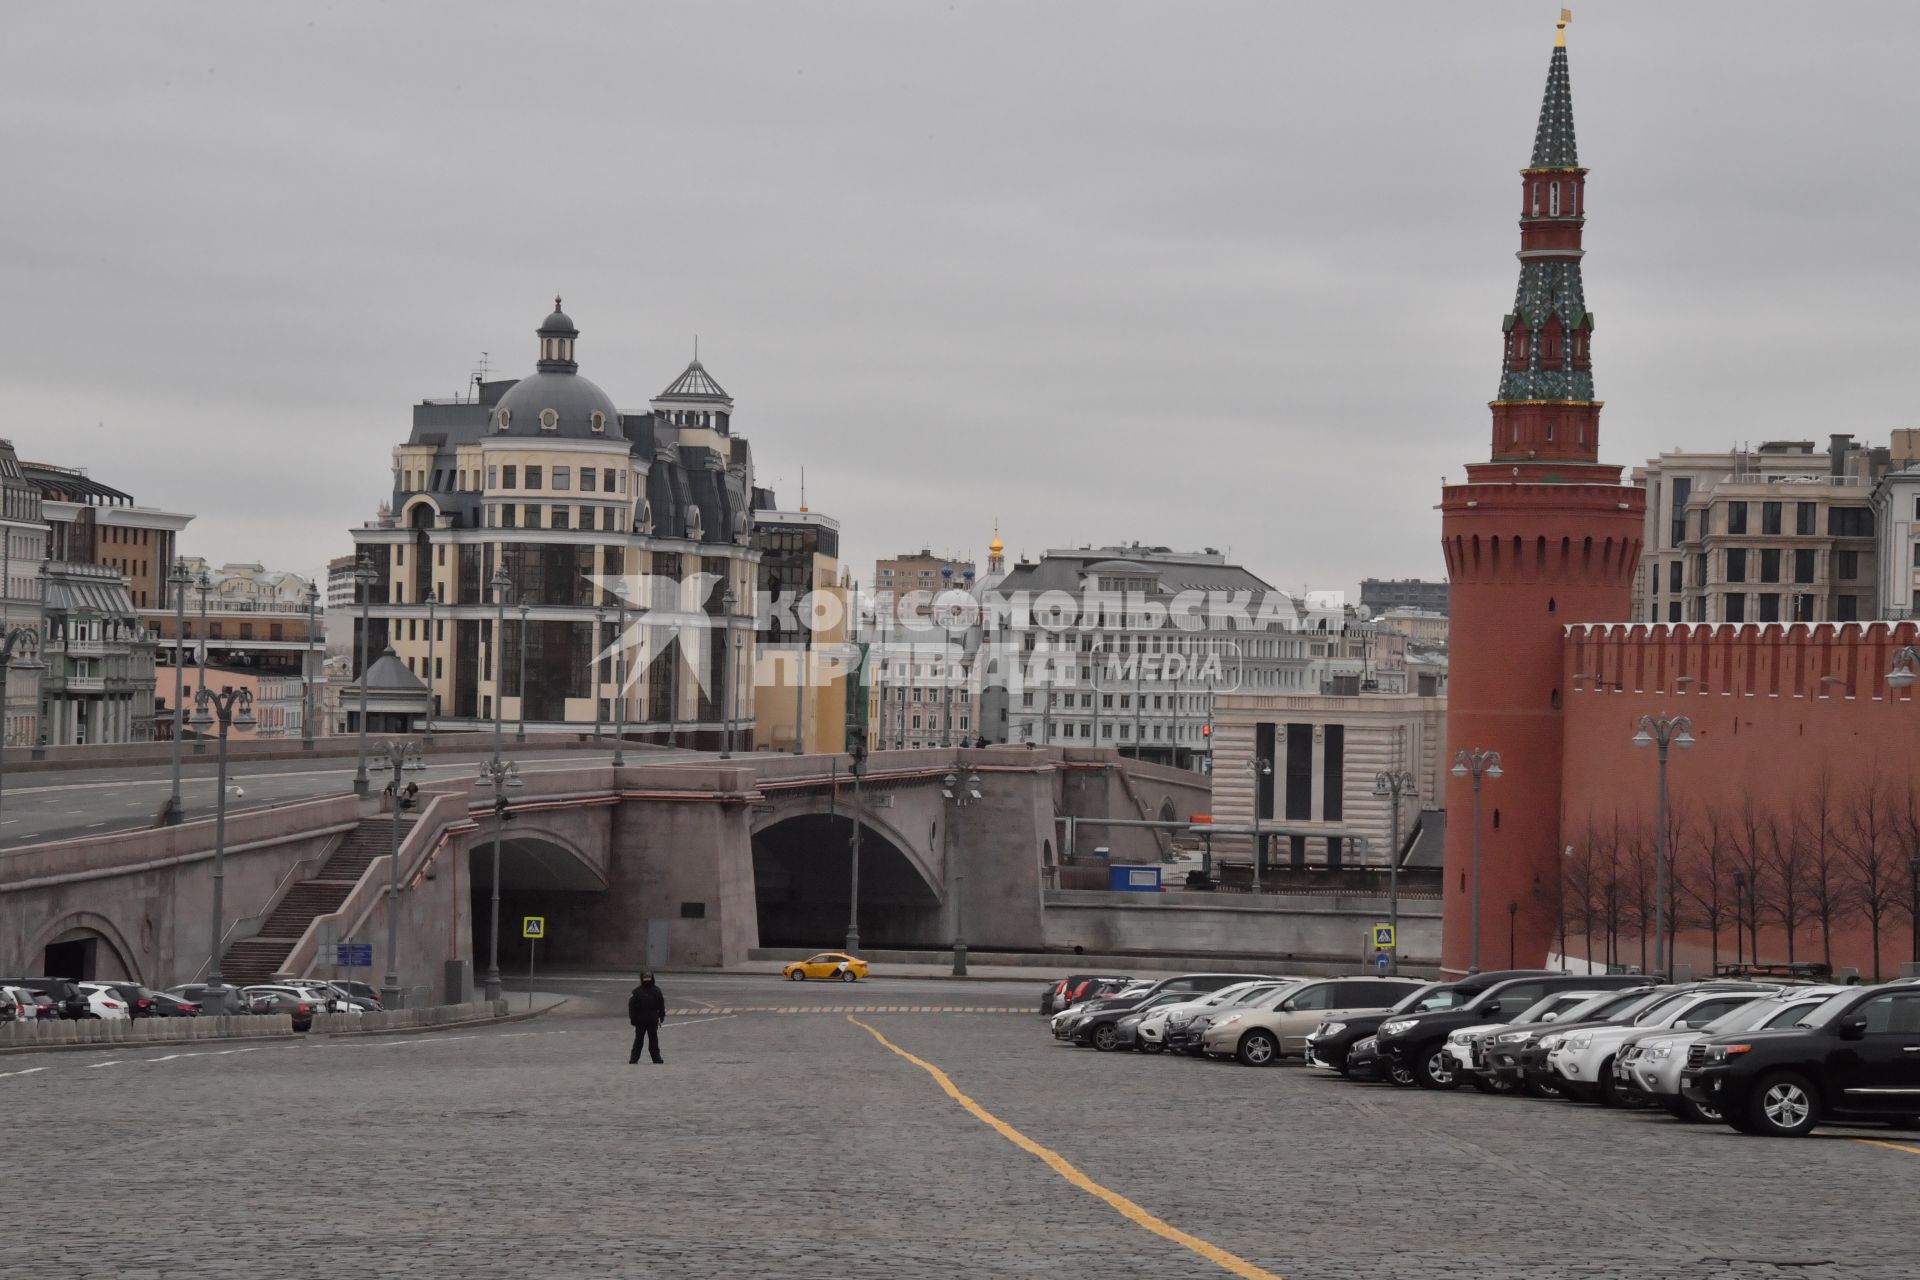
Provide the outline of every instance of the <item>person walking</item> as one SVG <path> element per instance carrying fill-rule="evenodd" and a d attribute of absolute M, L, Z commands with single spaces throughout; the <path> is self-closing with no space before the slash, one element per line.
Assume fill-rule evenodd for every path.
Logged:
<path fill-rule="evenodd" d="M 644 1043 L 650 1051 L 651 1061 L 657 1064 L 663 1062 L 659 1046 L 658 1029 L 666 1014 L 664 998 L 651 972 L 642 974 L 640 985 L 633 990 L 628 1001 L 629 1021 L 636 1030 L 629 1061 L 630 1065 L 638 1064 Z"/>

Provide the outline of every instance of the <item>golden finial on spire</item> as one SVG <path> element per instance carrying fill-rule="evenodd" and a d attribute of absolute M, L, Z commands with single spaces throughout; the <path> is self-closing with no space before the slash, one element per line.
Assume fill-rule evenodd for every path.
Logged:
<path fill-rule="evenodd" d="M 1560 18 L 1556 25 L 1556 33 L 1555 48 L 1564 48 L 1566 43 L 1565 36 L 1565 28 L 1571 21 L 1573 16 L 1571 10 L 1563 8 L 1560 12 Z"/>

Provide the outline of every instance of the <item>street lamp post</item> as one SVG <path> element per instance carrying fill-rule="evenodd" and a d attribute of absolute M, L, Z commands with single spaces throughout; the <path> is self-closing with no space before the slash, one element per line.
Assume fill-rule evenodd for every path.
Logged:
<path fill-rule="evenodd" d="M 1267 836 L 1260 829 L 1262 820 L 1260 791 L 1263 779 L 1271 778 L 1273 771 L 1272 760 L 1262 757 L 1253 757 L 1246 762 L 1246 769 L 1253 782 L 1252 808 L 1254 817 L 1253 826 L 1254 853 L 1252 892 L 1261 892 L 1263 874 L 1267 858 Z"/>
<path fill-rule="evenodd" d="M 492 787 L 495 822 L 492 855 L 489 965 L 484 980 L 484 998 L 491 1003 L 501 998 L 501 981 L 499 965 L 500 917 L 500 890 L 503 829 L 508 814 L 507 789 L 523 786 L 516 761 L 503 760 L 497 753 L 481 764 L 476 785 Z"/>
<path fill-rule="evenodd" d="M 624 766 L 624 697 L 627 680 L 624 652 L 625 648 L 625 595 L 616 596 L 616 635 L 614 644 L 613 669 L 615 690 L 613 702 L 615 719 L 613 766 L 617 768 Z"/>
<path fill-rule="evenodd" d="M 22 670 L 36 670 L 42 665 L 37 657 L 40 641 L 38 632 L 30 626 L 16 626 L 7 629 L 0 643 L 0 731 L 3 731 L 7 702 L 7 671 L 17 662 Z M 0 767 L 4 762 L 4 754 L 0 751 Z M 16 649 L 20 655 L 16 660 Z"/>
<path fill-rule="evenodd" d="M 1654 974 L 1664 976 L 1668 971 L 1667 941 L 1667 922 L 1671 853 L 1669 849 L 1667 824 L 1669 751 L 1671 746 L 1689 747 L 1694 743 L 1688 716 L 1671 717 L 1644 715 L 1639 718 L 1633 742 L 1637 747 L 1658 746 L 1658 787 L 1656 817 L 1656 932 L 1654 958 Z"/>
<path fill-rule="evenodd" d="M 597 636 L 602 646 L 600 652 L 607 653 L 606 641 L 608 635 L 606 625 L 608 616 L 604 607 L 596 607 L 593 612 Z M 594 723 L 593 738 L 596 743 L 602 739 L 605 716 L 603 710 L 604 700 L 598 695 L 597 686 L 594 702 L 595 719 Z M 596 687 L 599 683 L 598 678 L 599 666 L 596 662 Z M 608 653 L 608 668 L 612 667 L 612 655 Z"/>
<path fill-rule="evenodd" d="M 181 748 L 187 717 L 182 704 L 183 691 L 185 594 L 193 580 L 184 560 L 176 559 L 166 580 L 174 595 L 176 628 L 173 660 L 175 672 L 171 756 L 171 794 L 162 815 L 163 825 L 177 825 L 183 817 Z"/>
<path fill-rule="evenodd" d="M 371 587 L 379 579 L 369 555 L 363 551 L 358 559 L 353 575 L 361 606 L 360 644 L 361 650 L 358 741 L 356 774 L 352 788 L 356 795 L 365 796 L 370 788 L 368 769 L 368 674 L 372 661 L 370 638 L 370 619 Z"/>
<path fill-rule="evenodd" d="M 493 713 L 493 751 L 495 758 L 499 757 L 503 744 L 504 666 L 504 641 L 506 598 L 513 584 L 503 570 L 497 570 L 488 583 L 495 594 L 496 612 L 496 624 L 493 637 L 493 679 L 495 691 L 492 701 Z"/>
<path fill-rule="evenodd" d="M 314 749 L 314 724 L 313 685 L 316 626 L 316 611 L 319 595 L 317 584 L 310 581 L 305 592 L 306 618 L 306 652 L 303 665 L 303 722 L 302 745 L 304 752 Z M 178 699 L 177 649 L 176 651 L 176 703 Z M 177 767 L 178 753 L 176 747 L 175 759 Z"/>
<path fill-rule="evenodd" d="M 867 756 L 867 744 L 860 730 L 864 727 L 855 708 L 849 708 L 847 740 L 851 759 L 850 769 L 853 780 L 852 831 L 850 835 L 850 895 L 849 918 L 844 947 L 849 955 L 857 955 L 860 944 L 858 924 L 860 854 L 861 850 L 861 781 Z"/>
<path fill-rule="evenodd" d="M 424 768 L 417 746 L 407 741 L 388 741 L 380 745 L 379 752 L 391 774 L 391 780 L 386 789 L 392 804 L 390 823 L 390 875 L 387 899 L 387 943 L 386 970 L 381 993 L 382 1006 L 388 1009 L 399 1008 L 401 991 L 397 957 L 398 933 L 400 814 L 413 803 L 418 790 L 417 782 L 402 786 L 402 772 L 421 772 Z"/>
<path fill-rule="evenodd" d="M 1471 893 L 1472 933 L 1470 973 L 1480 973 L 1482 888 L 1481 788 L 1483 779 L 1499 779 L 1503 773 L 1498 752 L 1470 748 L 1459 751 L 1451 771 L 1454 778 L 1472 778 L 1472 816 L 1473 830 L 1471 864 Z"/>
<path fill-rule="evenodd" d="M 964 873 L 954 856 L 951 834 L 955 818 L 950 814 L 943 838 L 948 864 L 954 880 L 954 930 L 952 976 L 967 976 L 967 948 L 964 938 Z M 943 797 L 956 811 L 963 810 L 982 798 L 980 776 L 970 769 L 964 781 L 954 772 L 947 773 L 943 780 Z"/>
<path fill-rule="evenodd" d="M 218 750 L 215 846 L 212 874 L 212 902 L 208 988 L 209 1007 L 221 1007 L 220 989 L 225 985 L 220 971 L 223 934 L 225 830 L 229 731 L 233 726 L 245 730 L 253 728 L 256 722 L 251 712 L 252 693 L 244 688 L 227 688 L 215 695 L 206 685 L 204 677 L 196 694 L 196 711 L 191 723 L 203 733 L 218 723 Z"/>
<path fill-rule="evenodd" d="M 199 650 L 196 662 L 201 684 L 205 684 L 205 670 L 210 653 L 210 635 L 208 617 L 208 601 L 212 586 L 208 573 L 203 569 L 192 585 L 198 596 L 199 634 Z M 204 740 L 197 737 L 193 745 L 194 755 L 204 754 L 205 747 Z"/>
<path fill-rule="evenodd" d="M 720 675 L 722 687 L 721 707 L 723 714 L 723 743 L 719 758 L 728 759 L 733 755 L 734 739 L 732 688 L 732 672 L 729 668 Z M 718 666 L 730 667 L 730 657 L 726 639 L 736 598 L 730 585 L 725 589 L 721 602 L 722 643 Z"/>
<path fill-rule="evenodd" d="M 1395 946 L 1389 957 L 1389 974 L 1397 974 L 1398 922 L 1397 872 L 1402 850 L 1401 825 L 1404 799 L 1418 797 L 1417 780 L 1410 771 L 1381 771 L 1376 774 L 1372 793 L 1377 797 L 1390 797 L 1391 807 L 1390 815 L 1389 882 L 1389 921 L 1393 928 Z"/>
<path fill-rule="evenodd" d="M 744 636 L 736 630 L 733 634 L 733 666 L 732 695 L 730 706 L 739 735 L 744 739 L 746 732 L 743 721 L 746 719 L 745 710 L 740 704 L 741 672 L 743 660 Z"/>
<path fill-rule="evenodd" d="M 516 742 L 524 743 L 526 739 L 526 685 L 527 629 L 531 605 L 523 599 L 518 605 L 519 621 L 519 633 L 517 675 L 517 717 Z"/>
<path fill-rule="evenodd" d="M 430 742 L 434 737 L 434 722 L 437 703 L 437 684 L 435 666 L 436 641 L 435 632 L 438 600 L 436 591 L 430 588 L 424 600 L 428 611 L 426 673 L 429 695 L 429 701 L 424 733 L 425 738 Z"/>

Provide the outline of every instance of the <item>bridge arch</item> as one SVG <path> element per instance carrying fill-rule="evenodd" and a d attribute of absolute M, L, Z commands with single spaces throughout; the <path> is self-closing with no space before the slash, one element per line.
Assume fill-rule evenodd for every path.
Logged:
<path fill-rule="evenodd" d="M 849 798 L 843 794 L 837 805 L 821 794 L 786 798 L 754 822 L 752 837 L 756 904 L 761 945 L 773 947 L 835 948 L 843 944 L 850 915 L 853 819 Z M 930 849 L 918 846 L 900 830 L 887 811 L 862 808 L 858 922 L 863 946 L 922 946 L 946 942 L 942 863 Z"/>
<path fill-rule="evenodd" d="M 590 952 L 600 930 L 597 913 L 603 905 L 610 882 L 604 848 L 597 858 L 564 832 L 540 823 L 518 819 L 507 822 L 500 843 L 500 958 L 504 971 L 523 971 L 529 960 L 529 941 L 523 937 L 523 918 L 536 915 L 547 922 L 544 936 L 550 942 L 538 950 L 539 957 L 577 962 Z M 492 818 L 485 818 L 482 831 L 468 847 L 466 862 L 471 949 L 476 975 L 485 971 L 492 950 L 493 844 Z"/>
<path fill-rule="evenodd" d="M 78 979 L 124 979 L 137 982 L 146 981 L 137 960 L 139 954 L 118 926 L 106 916 L 90 911 L 71 911 L 46 924 L 33 937 L 22 959 L 24 967 L 35 974 Z"/>

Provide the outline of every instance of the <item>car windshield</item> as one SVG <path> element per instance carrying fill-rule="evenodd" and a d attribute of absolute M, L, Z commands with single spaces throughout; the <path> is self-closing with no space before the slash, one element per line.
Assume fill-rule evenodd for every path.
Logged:
<path fill-rule="evenodd" d="M 1581 1001 L 1583 997 L 1566 993 L 1555 993 L 1546 996 L 1522 1011 L 1512 1020 L 1517 1024 L 1523 1024 L 1543 1021 L 1550 1015 L 1558 1015 Z"/>
<path fill-rule="evenodd" d="M 1859 995 L 1859 991 L 1849 991 L 1833 996 L 1803 1016 L 1795 1025 L 1812 1028 L 1821 1027 L 1832 1021 L 1852 1005 Z"/>
<path fill-rule="evenodd" d="M 1704 1030 L 1715 1034 L 1740 1032 L 1765 1026 L 1784 1015 L 1782 1002 L 1765 999 L 1756 999 L 1736 1007 L 1706 1026 Z M 1793 1011 L 1793 1016 L 1784 1018 L 1780 1025 L 1790 1025 L 1808 1010 L 1814 1007 L 1814 1003 L 1805 1001 L 1785 1007 Z"/>
<path fill-rule="evenodd" d="M 1669 993 L 1640 1008 L 1631 1018 L 1630 1025 L 1645 1026 L 1656 1024 L 1673 1011 L 1674 1007 L 1688 1000 L 1692 993 L 1683 991 Z"/>
<path fill-rule="evenodd" d="M 1451 987 L 1429 985 L 1412 991 L 1390 1008 L 1389 1012 L 1394 1013 L 1433 1011 L 1452 1007 L 1459 1002 L 1459 993 Z"/>

